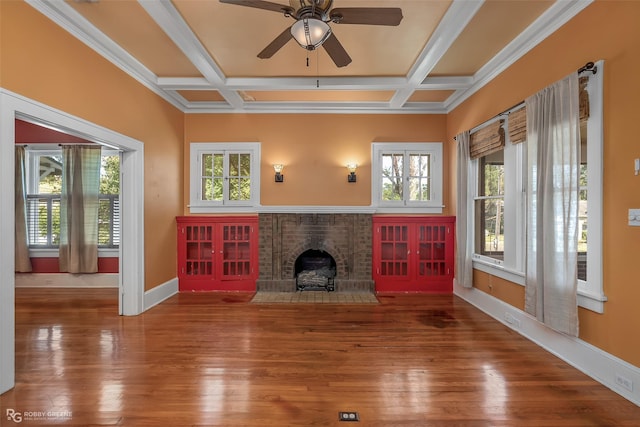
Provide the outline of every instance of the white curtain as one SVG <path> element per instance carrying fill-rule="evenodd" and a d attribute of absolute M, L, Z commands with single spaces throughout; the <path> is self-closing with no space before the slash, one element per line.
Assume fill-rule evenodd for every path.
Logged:
<path fill-rule="evenodd" d="M 61 272 L 80 273 L 94 273 L 98 271 L 98 219 L 101 146 L 67 145 L 63 147 L 63 159 L 60 224 L 59 266 Z"/>
<path fill-rule="evenodd" d="M 525 310 L 552 329 L 573 336 L 578 336 L 577 295 L 577 249 L 579 178 L 579 146 L 578 77 L 575 73 L 525 100 L 527 112 L 527 154 L 529 191 L 527 197 L 527 252 Z"/>
<path fill-rule="evenodd" d="M 457 283 L 470 289 L 473 285 L 472 274 L 472 255 L 473 249 L 472 245 L 469 241 L 470 234 L 472 231 L 472 217 L 470 209 L 473 210 L 473 206 L 468 205 L 468 195 L 472 187 L 469 182 L 470 156 L 469 144 L 470 142 L 470 132 L 466 131 L 456 136 L 457 146 L 457 184 L 456 207 L 456 254 L 455 275 Z"/>
<path fill-rule="evenodd" d="M 22 146 L 16 146 L 15 151 L 15 272 L 32 272 L 32 266 L 29 253 L 28 242 L 26 204 L 26 183 L 25 160 L 25 148 Z"/>

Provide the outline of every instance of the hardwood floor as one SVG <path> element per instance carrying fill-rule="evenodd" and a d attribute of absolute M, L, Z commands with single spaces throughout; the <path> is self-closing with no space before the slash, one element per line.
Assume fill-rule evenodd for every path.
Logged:
<path fill-rule="evenodd" d="M 16 289 L 16 388 L 0 396 L 1 426 L 21 425 L 224 426 L 326 426 L 343 425 L 384 426 L 640 426 L 639 408 L 453 295 L 401 295 L 379 296 L 380 304 L 344 305 L 322 304 L 249 304 L 252 294 L 182 293 L 137 317 L 118 317 L 116 290 L 30 289 Z M 338 422 L 338 411 L 358 411 L 359 423 Z M 20 424 L 9 419 L 10 414 L 23 416 Z"/>

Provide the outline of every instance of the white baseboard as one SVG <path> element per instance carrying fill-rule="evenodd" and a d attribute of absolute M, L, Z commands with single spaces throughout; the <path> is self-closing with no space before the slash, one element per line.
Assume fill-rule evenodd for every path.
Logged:
<path fill-rule="evenodd" d="M 15 287 L 64 288 L 119 288 L 119 273 L 74 274 L 66 273 L 15 273 Z"/>
<path fill-rule="evenodd" d="M 532 316 L 486 293 L 473 288 L 465 288 L 459 285 L 454 280 L 454 294 L 468 302 L 487 314 L 558 357 L 633 403 L 640 406 L 640 368 L 633 365 L 594 346 L 578 338 L 568 336 L 557 332 L 547 327 Z M 623 386 L 625 382 L 627 387 Z"/>
<path fill-rule="evenodd" d="M 174 278 L 145 292 L 143 300 L 143 311 L 146 311 L 165 300 L 178 293 L 178 279 Z"/>

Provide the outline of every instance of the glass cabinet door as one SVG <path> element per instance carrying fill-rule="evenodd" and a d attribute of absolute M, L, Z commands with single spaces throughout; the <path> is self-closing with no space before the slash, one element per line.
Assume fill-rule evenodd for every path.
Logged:
<path fill-rule="evenodd" d="M 380 225 L 380 269 L 379 274 L 382 276 L 390 276 L 403 277 L 408 276 L 409 241 L 408 243 L 409 234 L 407 225 Z"/>
<path fill-rule="evenodd" d="M 445 256 L 446 240 L 446 231 L 447 227 L 443 225 L 419 225 L 417 234 L 418 240 L 418 251 L 417 255 L 418 261 L 418 276 L 444 276 L 448 274 L 447 269 Z"/>
<path fill-rule="evenodd" d="M 184 267 L 184 274 L 191 276 L 213 275 L 213 253 L 215 248 L 213 246 L 213 225 L 185 225 L 186 255 Z"/>
<path fill-rule="evenodd" d="M 251 275 L 251 240 L 252 226 L 244 224 L 224 224 L 222 227 L 221 239 L 222 239 L 222 266 L 221 279 L 236 279 L 240 277 Z"/>

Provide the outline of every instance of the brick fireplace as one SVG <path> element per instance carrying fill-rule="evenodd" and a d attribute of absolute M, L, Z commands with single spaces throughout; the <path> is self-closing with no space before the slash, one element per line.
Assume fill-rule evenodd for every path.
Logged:
<path fill-rule="evenodd" d="M 335 260 L 335 274 L 334 283 L 336 292 L 374 292 L 374 282 L 372 278 L 372 215 L 344 213 L 334 214 L 320 214 L 264 213 L 259 215 L 259 277 L 256 283 L 257 291 L 296 292 L 296 261 L 302 254 L 311 250 L 325 252 Z"/>

